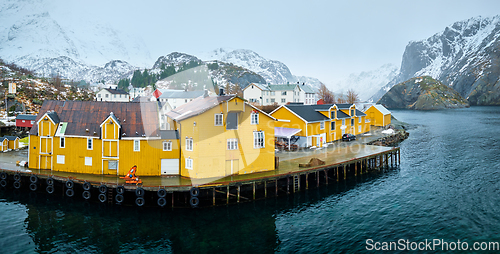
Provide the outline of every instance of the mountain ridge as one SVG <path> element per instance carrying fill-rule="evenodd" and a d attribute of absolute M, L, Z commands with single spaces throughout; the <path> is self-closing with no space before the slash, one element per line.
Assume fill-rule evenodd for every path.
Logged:
<path fill-rule="evenodd" d="M 402 62 L 400 70 L 397 76 L 372 97 L 375 101 L 382 96 L 387 90 L 396 84 L 417 76 L 430 76 L 453 88 L 472 105 L 500 105 L 500 85 L 499 81 L 500 73 L 500 54 L 497 50 L 500 46 L 500 15 L 484 18 L 476 17 L 456 22 L 430 37 L 424 40 L 409 42 L 402 57 Z"/>

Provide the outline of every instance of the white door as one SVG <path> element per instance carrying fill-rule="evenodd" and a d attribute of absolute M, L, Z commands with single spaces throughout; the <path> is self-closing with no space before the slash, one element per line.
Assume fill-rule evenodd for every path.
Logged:
<path fill-rule="evenodd" d="M 179 175 L 179 159 L 161 159 L 161 174 L 164 175 Z"/>

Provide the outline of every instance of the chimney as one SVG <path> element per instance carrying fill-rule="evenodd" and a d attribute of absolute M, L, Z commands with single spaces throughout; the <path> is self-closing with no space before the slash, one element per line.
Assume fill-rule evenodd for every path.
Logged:
<path fill-rule="evenodd" d="M 221 88 L 219 90 L 219 96 L 223 96 L 224 94 L 224 90 L 225 89 Z"/>
<path fill-rule="evenodd" d="M 305 85 L 305 83 L 304 83 L 301 85 Z"/>

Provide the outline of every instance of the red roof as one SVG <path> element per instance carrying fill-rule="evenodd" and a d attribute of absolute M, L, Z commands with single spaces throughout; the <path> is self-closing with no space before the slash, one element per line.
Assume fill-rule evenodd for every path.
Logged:
<path fill-rule="evenodd" d="M 325 100 L 322 99 L 318 100 L 316 104 L 318 105 L 322 105 L 326 103 L 323 101 Z"/>
<path fill-rule="evenodd" d="M 159 135 L 159 126 L 157 106 L 156 102 L 143 102 L 139 103 L 131 102 L 111 102 L 89 101 L 54 101 L 48 100 L 43 103 L 35 123 L 40 119 L 47 111 L 57 115 L 61 122 L 67 122 L 67 127 L 64 135 L 87 136 L 100 136 L 100 126 L 105 119 L 110 116 L 111 111 L 118 120 L 121 126 L 121 132 L 123 137 L 134 137 L 155 136 Z M 30 135 L 38 135 L 37 125 L 35 124 L 30 132 Z"/>

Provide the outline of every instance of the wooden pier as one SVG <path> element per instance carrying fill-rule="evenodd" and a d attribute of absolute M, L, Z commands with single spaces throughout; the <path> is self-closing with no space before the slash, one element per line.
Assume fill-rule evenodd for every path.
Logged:
<path fill-rule="evenodd" d="M 383 168 L 400 165 L 400 151 L 399 147 L 392 148 L 360 145 L 360 151 L 348 152 L 341 150 L 312 153 L 305 156 L 279 161 L 279 166 L 276 170 L 252 174 L 231 176 L 215 179 L 191 179 L 179 177 L 141 177 L 143 184 L 138 186 L 125 184 L 124 180 L 117 176 L 103 175 L 92 175 L 61 172 L 53 172 L 49 170 L 29 170 L 19 167 L 15 169 L 0 169 L 0 188 L 22 189 L 33 192 L 42 191 L 52 195 L 64 196 L 76 199 L 105 203 L 111 205 L 160 206 L 158 207 L 205 207 L 232 204 L 266 198 L 283 196 L 325 185 L 333 184 L 374 171 L 379 171 Z M 298 167 L 302 163 L 307 162 L 313 158 L 325 161 L 324 165 L 311 165 L 307 167 Z"/>

